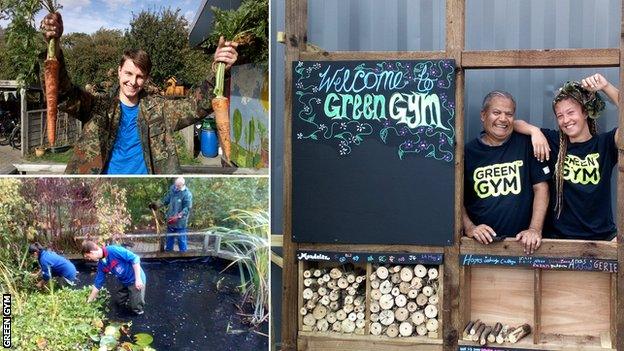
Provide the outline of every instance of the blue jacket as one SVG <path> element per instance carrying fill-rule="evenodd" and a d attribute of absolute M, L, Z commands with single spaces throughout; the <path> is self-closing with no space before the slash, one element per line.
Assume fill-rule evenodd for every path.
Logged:
<path fill-rule="evenodd" d="M 71 281 L 75 281 L 77 272 L 73 263 L 64 257 L 52 251 L 46 250 L 40 251 L 38 260 L 42 271 L 42 278 L 47 281 L 54 276 L 58 276 L 63 277 Z"/>
<path fill-rule="evenodd" d="M 110 246 L 102 247 L 104 256 L 98 262 L 97 272 L 94 284 L 97 289 L 101 289 L 104 285 L 106 274 L 111 274 L 115 275 L 121 284 L 126 287 L 135 283 L 135 277 L 132 265 L 140 262 L 140 258 L 132 252 L 120 246 L 114 245 L 108 245 Z M 143 283 L 146 284 L 146 278 L 143 270 L 141 267 L 141 275 Z"/>
<path fill-rule="evenodd" d="M 182 217 L 174 224 L 167 225 L 170 227 L 177 228 L 186 228 L 188 225 L 188 221 L 192 204 L 192 194 L 185 186 L 184 190 L 178 191 L 173 184 L 161 202 L 163 205 L 168 206 L 166 213 L 166 218 L 182 212 Z"/>

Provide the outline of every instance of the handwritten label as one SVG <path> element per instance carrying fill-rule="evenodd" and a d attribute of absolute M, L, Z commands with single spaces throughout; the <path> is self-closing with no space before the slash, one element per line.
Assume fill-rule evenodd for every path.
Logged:
<path fill-rule="evenodd" d="M 343 263 L 368 263 L 391 264 L 432 264 L 439 265 L 443 263 L 443 254 L 439 253 L 419 253 L 415 254 L 395 253 L 373 253 L 351 252 L 331 252 L 309 251 L 303 251 L 301 250 L 296 253 L 297 260 L 306 261 L 327 261 Z"/>
<path fill-rule="evenodd" d="M 516 266 L 554 270 L 592 271 L 597 271 L 611 273 L 617 273 L 619 263 L 615 260 L 606 260 L 583 258 L 556 258 L 528 256 L 506 256 L 484 255 L 475 255 L 469 254 L 467 255 L 461 255 L 461 262 L 463 266 L 480 265 L 507 266 Z"/>
<path fill-rule="evenodd" d="M 398 158 L 404 159 L 412 154 L 452 163 L 454 157 L 455 67 L 453 60 L 430 60 L 426 61 L 387 61 L 293 62 L 293 100 L 293 141 L 307 143 L 312 142 L 334 145 L 339 155 L 347 157 L 358 146 L 370 139 L 378 139 L 383 143 L 396 147 Z"/>
<path fill-rule="evenodd" d="M 458 351 L 541 351 L 538 349 L 526 349 L 516 348 L 510 349 L 506 348 L 486 347 L 464 346 L 459 346 Z"/>

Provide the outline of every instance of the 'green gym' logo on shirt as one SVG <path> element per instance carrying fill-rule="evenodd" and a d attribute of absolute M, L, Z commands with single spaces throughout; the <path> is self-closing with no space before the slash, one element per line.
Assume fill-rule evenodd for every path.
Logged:
<path fill-rule="evenodd" d="M 564 180 L 570 181 L 571 183 L 587 185 L 588 184 L 598 184 L 600 180 L 600 172 L 598 158 L 599 160 L 599 153 L 592 153 L 594 154 L 589 154 L 583 159 L 577 156 L 568 154 L 564 162 L 563 174 Z"/>
<path fill-rule="evenodd" d="M 520 169 L 523 165 L 523 160 L 518 160 L 513 162 L 491 165 L 477 168 L 473 173 L 474 189 L 477 195 L 481 198 L 486 198 L 492 196 L 496 197 L 501 195 L 518 194 L 521 192 L 521 186 Z"/>

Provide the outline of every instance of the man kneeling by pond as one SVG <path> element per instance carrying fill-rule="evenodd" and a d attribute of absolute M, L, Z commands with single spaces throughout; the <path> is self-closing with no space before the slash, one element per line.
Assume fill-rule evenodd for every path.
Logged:
<path fill-rule="evenodd" d="M 82 248 L 82 254 L 85 259 L 91 261 L 98 262 L 97 273 L 94 282 L 94 286 L 88 298 L 87 302 L 91 302 L 95 300 L 99 291 L 103 286 L 106 278 L 105 274 L 109 273 L 115 275 L 123 287 L 117 293 L 118 298 L 117 302 L 128 307 L 133 312 L 139 315 L 144 313 L 145 297 L 145 285 L 146 277 L 140 265 L 140 259 L 136 254 L 118 245 L 98 246 L 94 241 L 83 241 Z"/>

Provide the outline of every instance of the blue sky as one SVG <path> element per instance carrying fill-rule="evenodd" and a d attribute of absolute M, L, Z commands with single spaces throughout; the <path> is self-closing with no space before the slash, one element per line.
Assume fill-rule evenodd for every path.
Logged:
<path fill-rule="evenodd" d="M 147 10 L 151 9 L 158 10 L 169 7 L 173 9 L 179 8 L 182 16 L 186 17 L 190 25 L 192 24 L 196 14 L 203 2 L 202 0 L 58 0 L 63 7 L 60 12 L 62 13 L 65 28 L 64 33 L 80 32 L 87 33 L 92 33 L 103 27 L 109 29 L 118 29 L 122 30 L 128 28 L 132 17 L 132 13 L 137 14 L 143 10 Z M 37 26 L 45 14 L 42 10 L 36 17 Z M 4 21 L 0 21 L 0 26 L 6 27 L 7 23 Z"/>

